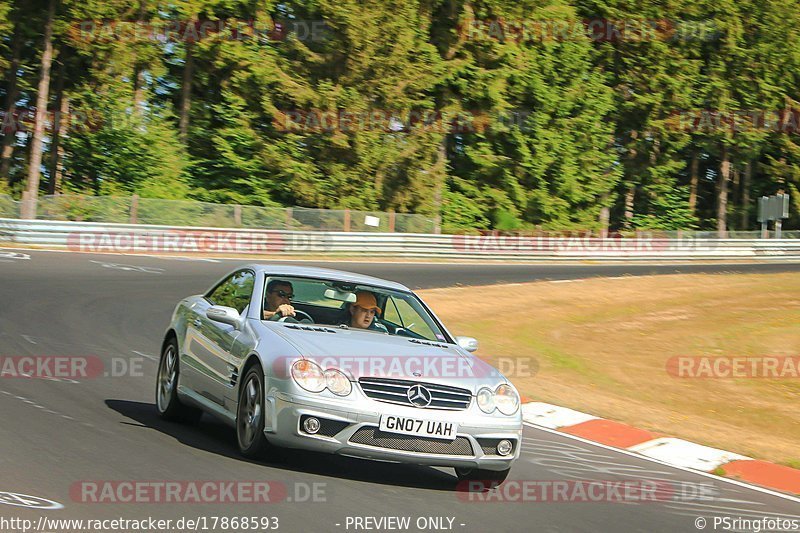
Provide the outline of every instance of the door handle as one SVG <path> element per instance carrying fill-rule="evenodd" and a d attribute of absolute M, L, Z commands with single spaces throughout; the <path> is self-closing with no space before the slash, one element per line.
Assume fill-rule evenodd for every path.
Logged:
<path fill-rule="evenodd" d="M 202 325 L 202 321 L 198 318 L 196 318 L 193 322 L 194 326 L 199 327 L 203 326 Z"/>

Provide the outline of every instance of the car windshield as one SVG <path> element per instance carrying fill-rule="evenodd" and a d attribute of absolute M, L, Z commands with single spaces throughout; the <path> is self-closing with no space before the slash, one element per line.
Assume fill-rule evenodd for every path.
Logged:
<path fill-rule="evenodd" d="M 281 276 L 266 278 L 265 283 L 263 310 L 276 311 L 282 304 L 290 304 L 295 310 L 295 316 L 285 320 L 293 322 L 311 323 L 383 333 L 433 341 L 448 342 L 447 337 L 434 318 L 416 296 L 410 293 L 372 286 L 321 279 Z"/>

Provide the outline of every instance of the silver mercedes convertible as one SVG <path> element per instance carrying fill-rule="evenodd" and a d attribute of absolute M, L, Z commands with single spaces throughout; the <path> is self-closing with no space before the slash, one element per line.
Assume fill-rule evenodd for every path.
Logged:
<path fill-rule="evenodd" d="M 157 378 L 156 403 L 159 414 L 169 420 L 196 421 L 204 411 L 235 427 L 241 453 L 247 457 L 263 456 L 278 447 L 304 449 L 383 461 L 453 467 L 459 479 L 504 481 L 521 448 L 522 424 L 519 393 L 501 373 L 471 353 L 478 348 L 474 338 L 453 336 L 430 309 L 411 290 L 401 284 L 343 271 L 283 265 L 246 265 L 229 274 L 203 294 L 185 298 L 176 307 L 163 341 Z"/>

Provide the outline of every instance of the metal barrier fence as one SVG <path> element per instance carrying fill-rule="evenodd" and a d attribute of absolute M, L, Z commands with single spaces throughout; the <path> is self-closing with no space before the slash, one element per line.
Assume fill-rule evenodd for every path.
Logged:
<path fill-rule="evenodd" d="M 200 227 L 336 231 L 424 233 L 439 233 L 436 219 L 422 215 L 371 211 L 317 209 L 296 207 L 268 207 L 219 204 L 186 200 L 172 200 L 141 198 L 137 196 L 127 197 L 68 195 L 50 195 L 39 197 L 36 207 L 36 219 L 108 223 L 124 223 Z M 16 202 L 8 196 L 0 195 L 0 217 L 16 218 L 20 216 L 22 202 Z"/>
<path fill-rule="evenodd" d="M 423 215 L 373 211 L 333 210 L 296 207 L 269 207 L 232 205 L 183 200 L 147 199 L 136 196 L 126 197 L 70 195 L 41 196 L 37 202 L 37 220 L 65 221 L 168 226 L 177 227 L 238 228 L 278 230 L 372 233 L 440 234 L 438 220 Z M 636 239 L 717 240 L 717 231 L 684 231 L 631 231 L 612 234 L 612 238 Z M 542 230 L 514 232 L 514 236 L 523 239 L 568 239 L 601 237 L 599 235 L 581 231 L 557 231 Z M 0 218 L 20 218 L 23 201 L 14 201 L 9 195 L 0 195 Z M 747 240 L 776 237 L 774 232 L 728 230 L 725 238 Z M 781 239 L 800 239 L 800 230 L 781 232 Z M 484 234 L 485 238 L 507 238 L 499 232 L 475 232 Z"/>
<path fill-rule="evenodd" d="M 309 255 L 439 259 L 580 261 L 591 260 L 622 261 L 681 260 L 800 260 L 800 239 L 701 239 L 689 237 L 668 239 L 641 234 L 631 237 L 608 238 L 580 237 L 514 237 L 358 232 L 337 232 L 170 227 L 166 226 L 8 219 L 0 219 L 0 241 L 27 246 L 38 246 L 82 252 L 119 253 L 287 256 Z"/>

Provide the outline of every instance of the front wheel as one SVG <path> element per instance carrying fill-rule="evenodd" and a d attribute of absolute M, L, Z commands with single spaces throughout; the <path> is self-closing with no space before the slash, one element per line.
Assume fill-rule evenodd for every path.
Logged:
<path fill-rule="evenodd" d="M 255 364 L 247 372 L 240 388 L 236 424 L 237 439 L 240 453 L 247 458 L 261 458 L 270 447 L 264 432 L 265 415 L 264 404 L 264 377 L 260 366 Z"/>
<path fill-rule="evenodd" d="M 177 394 L 178 379 L 180 370 L 179 363 L 177 342 L 175 338 L 171 338 L 164 346 L 159 364 L 156 389 L 156 405 L 160 417 L 166 420 L 178 420 L 193 423 L 198 421 L 202 415 L 202 411 L 182 404 Z"/>

